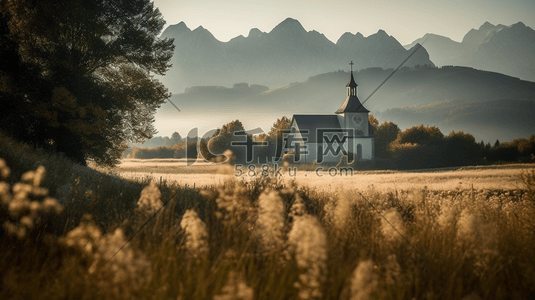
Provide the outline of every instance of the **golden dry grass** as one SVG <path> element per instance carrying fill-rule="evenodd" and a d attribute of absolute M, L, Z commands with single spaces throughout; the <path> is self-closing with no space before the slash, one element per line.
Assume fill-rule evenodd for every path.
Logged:
<path fill-rule="evenodd" d="M 141 182 L 127 181 L 116 176 L 121 173 L 121 167 L 106 174 L 75 165 L 56 155 L 37 153 L 10 141 L 0 144 L 0 157 L 6 157 L 6 163 L 0 163 L 0 298 L 9 299 L 232 299 L 531 299 L 535 293 L 535 170 L 528 165 L 413 172 L 360 172 L 352 178 L 311 179 L 298 171 L 298 180 L 279 181 L 260 177 L 206 184 L 207 188 L 193 188 L 167 181 L 150 183 L 146 176 Z M 186 170 L 181 161 L 158 160 L 154 161 L 125 161 L 122 171 L 142 173 L 143 168 L 162 168 L 170 176 L 234 176 L 219 174 L 221 166 L 201 165 Z M 476 184 L 490 182 L 492 189 L 476 188 Z M 474 183 L 474 188 L 456 188 L 469 184 Z M 511 185 L 520 188 L 509 192 Z"/>
<path fill-rule="evenodd" d="M 337 192 L 351 190 L 366 190 L 372 188 L 379 191 L 388 192 L 400 190 L 426 189 L 435 191 L 452 190 L 511 190 L 520 189 L 519 180 L 519 174 L 524 171 L 535 170 L 535 164 L 509 164 L 505 165 L 477 166 L 454 168 L 407 171 L 362 171 L 354 170 L 353 176 L 342 170 L 332 170 L 327 166 L 300 166 L 282 167 L 283 181 L 295 180 L 298 185 L 305 186 L 328 192 Z M 222 175 L 220 166 L 206 162 L 198 163 L 188 167 L 184 159 L 123 159 L 120 164 L 115 170 L 121 177 L 139 179 L 149 176 L 158 180 L 165 180 L 183 185 L 194 186 L 208 186 L 220 184 L 240 173 L 235 169 Z M 243 171 L 241 178 L 248 180 L 255 178 L 248 175 L 249 168 L 245 165 L 237 168 Z M 262 170 L 259 165 L 254 173 L 261 174 Z M 273 176 L 272 168 L 269 174 Z"/>

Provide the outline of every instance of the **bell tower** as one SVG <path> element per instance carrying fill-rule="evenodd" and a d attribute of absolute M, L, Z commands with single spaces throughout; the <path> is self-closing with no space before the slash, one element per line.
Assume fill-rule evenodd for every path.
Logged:
<path fill-rule="evenodd" d="M 350 79 L 346 86 L 348 91 L 347 97 L 341 107 L 334 113 L 338 115 L 340 126 L 344 128 L 354 128 L 356 137 L 365 137 L 370 135 L 369 128 L 368 115 L 369 111 L 364 107 L 358 98 L 358 94 L 357 90 L 358 86 L 354 78 L 352 67 L 354 64 L 351 60 L 350 67 L 351 65 Z"/>

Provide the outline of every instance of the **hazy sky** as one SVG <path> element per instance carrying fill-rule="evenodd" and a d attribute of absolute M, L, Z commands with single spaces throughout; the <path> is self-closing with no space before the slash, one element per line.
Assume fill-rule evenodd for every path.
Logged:
<path fill-rule="evenodd" d="M 160 9 L 169 26 L 184 21 L 191 30 L 201 25 L 207 29 L 219 40 L 226 41 L 239 35 L 246 36 L 251 28 L 258 28 L 266 33 L 289 16 L 300 21 L 307 31 L 316 30 L 334 42 L 344 33 L 348 31 L 352 33 L 361 32 L 365 37 L 382 29 L 393 36 L 403 45 L 407 44 L 429 32 L 450 37 L 454 40 L 461 41 L 463 36 L 472 28 L 478 28 L 486 21 L 496 24 L 510 25 L 521 21 L 528 26 L 535 29 L 535 0 L 384 0 L 372 1 L 350 0 L 323 0 L 319 1 L 289 0 L 272 0 L 266 1 L 246 0 L 154 0 L 155 6 Z"/>

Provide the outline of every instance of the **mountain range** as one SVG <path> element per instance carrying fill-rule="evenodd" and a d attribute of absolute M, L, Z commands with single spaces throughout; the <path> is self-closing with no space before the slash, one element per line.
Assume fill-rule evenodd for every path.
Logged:
<path fill-rule="evenodd" d="M 531 81 L 535 81 L 535 31 L 521 22 L 509 26 L 501 25 L 496 25 L 486 22 L 477 29 L 472 29 L 466 34 L 461 42 L 454 41 L 446 37 L 434 34 L 427 34 L 404 47 L 410 49 L 418 44 L 422 44 L 428 52 L 431 60 L 438 66 L 450 65 L 465 66 L 501 73 Z"/>
<path fill-rule="evenodd" d="M 298 20 L 288 18 L 268 32 L 263 32 L 255 28 L 251 29 L 247 37 L 239 36 L 227 42 L 220 42 L 207 30 L 201 26 L 193 30 L 189 29 L 184 22 L 170 26 L 162 33 L 162 37 L 174 38 L 175 50 L 172 62 L 173 66 L 161 80 L 172 92 L 182 92 L 186 87 L 214 85 L 230 86 L 238 82 L 256 83 L 273 87 L 286 85 L 292 82 L 304 81 L 310 76 L 347 68 L 350 61 L 355 62 L 355 69 L 362 69 L 371 67 L 396 68 L 414 49 L 406 49 L 393 37 L 381 30 L 367 37 L 360 34 L 344 33 L 335 44 L 317 31 L 306 31 Z M 408 66 L 425 65 L 433 66 L 425 49 L 419 46 L 417 52 L 404 64 Z"/>
<path fill-rule="evenodd" d="M 176 46 L 172 69 L 162 79 L 168 88 L 175 93 L 171 100 L 183 111 L 179 113 L 168 103 L 164 104 L 156 116 L 156 123 L 172 126 L 184 136 L 192 127 L 216 128 L 234 119 L 240 119 L 248 129 L 260 126 L 267 132 L 276 119 L 284 115 L 291 117 L 294 113 L 331 114 L 340 106 L 346 96 L 345 86 L 349 77 L 347 62 L 353 61 L 356 79 L 359 86 L 359 97 L 380 121 L 393 121 L 403 129 L 414 125 L 425 124 L 439 126 L 445 134 L 452 130 L 462 130 L 473 134 L 479 140 L 492 141 L 506 141 L 521 137 L 528 137 L 535 132 L 535 75 L 535 31 L 520 22 L 511 26 L 484 24 L 478 29 L 471 29 L 459 43 L 443 36 L 428 34 L 404 47 L 393 37 L 381 30 L 367 37 L 361 34 L 344 33 L 335 44 L 318 32 L 305 30 L 297 20 L 288 18 L 267 33 L 252 28 L 247 37 L 239 36 L 227 42 L 218 41 L 210 32 L 202 27 L 191 30 L 183 23 L 170 26 L 161 35 L 174 38 Z M 414 54 L 383 86 L 379 85 L 417 48 Z M 367 99 L 379 87 L 377 92 Z"/>

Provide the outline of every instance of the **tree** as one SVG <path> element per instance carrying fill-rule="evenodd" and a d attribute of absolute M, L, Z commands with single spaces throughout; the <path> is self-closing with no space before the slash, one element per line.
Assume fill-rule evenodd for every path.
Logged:
<path fill-rule="evenodd" d="M 182 137 L 181 136 L 178 132 L 174 132 L 171 137 L 170 140 L 173 145 L 182 141 Z"/>
<path fill-rule="evenodd" d="M 0 88 L 0 108 L 19 120 L 15 137 L 43 147 L 48 147 L 64 153 L 82 164 L 89 158 L 102 165 L 113 165 L 118 161 L 128 142 L 139 142 L 151 137 L 156 132 L 153 124 L 155 111 L 170 95 L 167 89 L 159 82 L 153 78 L 154 74 L 163 75 L 170 66 L 169 62 L 174 48 L 172 39 L 159 39 L 158 35 L 165 23 L 160 13 L 149 0 L 51 0 L 45 1 L 23 0 L 5 0 L 0 3 L 0 54 L 9 56 L 14 60 L 11 66 L 0 65 L 0 74 L 3 84 Z M 2 129 L 9 132 L 9 125 L 1 121 Z"/>
<path fill-rule="evenodd" d="M 417 125 L 407 129 L 399 133 L 397 139 L 390 144 L 391 153 L 395 164 L 400 168 L 406 169 L 427 168 L 442 167 L 446 165 L 444 153 L 445 149 L 445 143 L 444 136 L 438 127 L 434 126 Z"/>
<path fill-rule="evenodd" d="M 513 143 L 515 143 L 521 156 L 528 157 L 533 157 L 531 156 L 535 154 L 535 134 L 532 134 L 529 139 L 517 139 L 513 140 Z"/>
<path fill-rule="evenodd" d="M 269 159 L 277 158 L 277 155 L 283 156 L 282 150 L 284 142 L 283 140 L 285 135 L 290 128 L 291 124 L 291 120 L 285 116 L 277 119 L 272 126 L 265 140 L 269 143 L 266 147 L 259 148 L 267 150 L 268 151 L 262 151 L 261 160 L 265 157 Z"/>
<path fill-rule="evenodd" d="M 213 155 L 211 151 L 209 151 L 207 143 L 205 139 L 201 139 L 198 144 L 198 150 L 196 150 L 198 157 L 202 158 L 207 161 L 208 161 L 212 160 L 215 156 Z M 190 152 L 188 151 L 187 155 L 188 157 L 186 158 L 194 158 L 189 154 L 193 152 Z M 187 143 L 187 145 L 190 145 L 192 143 Z M 191 148 L 187 149 L 190 150 L 191 150 Z"/>
<path fill-rule="evenodd" d="M 291 121 L 288 117 L 284 116 L 275 121 L 267 134 L 265 133 L 260 134 L 254 137 L 254 139 L 257 144 L 253 149 L 254 150 L 255 162 L 268 162 L 272 161 L 276 159 L 279 154 L 281 158 L 283 156 L 282 150 L 285 134 L 287 134 L 291 124 Z"/>
<path fill-rule="evenodd" d="M 409 128 L 400 133 L 398 139 L 400 144 L 406 143 L 429 144 L 437 142 L 443 140 L 444 136 L 438 127 L 434 126 L 417 125 Z"/>
<path fill-rule="evenodd" d="M 231 142 L 245 142 L 247 138 L 252 140 L 252 137 L 246 137 L 243 135 L 237 135 L 234 133 L 245 133 L 245 130 L 242 124 L 239 120 L 235 120 L 226 124 L 222 126 L 222 128 L 217 130 L 207 143 L 207 147 L 212 155 L 218 156 L 223 154 L 227 150 L 231 150 L 235 158 L 239 161 L 245 161 L 248 148 L 244 145 L 237 145 L 233 146 Z M 204 154 L 202 153 L 204 157 L 208 159 Z"/>
<path fill-rule="evenodd" d="M 376 127 L 374 135 L 375 135 L 375 155 L 380 158 L 389 158 L 389 146 L 398 136 L 401 131 L 399 127 L 395 123 L 391 122 L 383 122 L 382 124 Z"/>
<path fill-rule="evenodd" d="M 475 164 L 481 157 L 481 150 L 484 148 L 478 144 L 473 136 L 473 135 L 460 131 L 458 132 L 452 131 L 446 138 L 445 160 L 448 166 L 453 166 L 468 165 Z"/>
<path fill-rule="evenodd" d="M 372 133 L 375 134 L 378 128 L 379 124 L 379 120 L 372 115 L 370 113 L 368 116 L 369 122 L 371 126 Z"/>
<path fill-rule="evenodd" d="M 171 136 L 171 137 L 166 140 L 164 144 L 164 146 L 168 146 L 171 147 L 178 143 L 180 143 L 182 140 L 182 138 L 178 132 L 174 132 Z"/>

